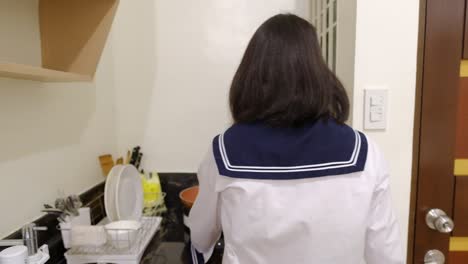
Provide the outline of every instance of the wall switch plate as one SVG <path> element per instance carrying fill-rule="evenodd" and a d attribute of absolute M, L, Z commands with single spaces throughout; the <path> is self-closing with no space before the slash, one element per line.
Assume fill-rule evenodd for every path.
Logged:
<path fill-rule="evenodd" d="M 364 130 L 385 130 L 387 126 L 387 121 L 388 99 L 388 93 L 387 89 L 365 89 L 365 97 L 364 104 L 365 102 L 364 111 Z"/>

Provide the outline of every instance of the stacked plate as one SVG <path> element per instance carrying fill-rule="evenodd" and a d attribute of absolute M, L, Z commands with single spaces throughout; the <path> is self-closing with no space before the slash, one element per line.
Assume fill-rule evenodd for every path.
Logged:
<path fill-rule="evenodd" d="M 143 210 L 143 189 L 139 173 L 133 165 L 118 165 L 113 167 L 106 180 L 104 195 L 105 208 L 109 221 L 130 220 L 135 220 L 139 221 L 141 219 Z"/>

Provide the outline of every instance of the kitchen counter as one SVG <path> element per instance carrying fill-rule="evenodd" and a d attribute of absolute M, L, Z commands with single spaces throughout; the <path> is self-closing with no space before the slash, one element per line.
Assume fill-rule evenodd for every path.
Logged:
<path fill-rule="evenodd" d="M 150 245 L 147 249 L 143 258 L 141 262 L 143 264 L 188 264 L 192 263 L 191 256 L 189 253 L 189 250 L 185 243 L 181 242 L 163 242 L 155 245 Z M 218 252 L 215 252 L 208 263 L 213 264 L 218 264 L 222 263 L 222 253 Z"/>
<path fill-rule="evenodd" d="M 143 264 L 185 264 L 192 263 L 188 245 L 184 242 L 189 238 L 185 231 L 187 229 L 183 224 L 183 207 L 178 197 L 179 192 L 184 189 L 198 184 L 195 174 L 160 174 L 162 188 L 166 193 L 165 202 L 168 210 L 163 216 L 163 221 L 159 230 L 146 249 L 141 262 Z M 222 263 L 223 249 L 217 248 L 213 253 L 212 257 L 208 263 L 213 264 L 218 264 Z"/>
<path fill-rule="evenodd" d="M 141 263 L 168 264 L 180 264 L 191 263 L 190 255 L 185 242 L 188 238 L 185 227 L 183 223 L 183 207 L 179 199 L 179 192 L 184 189 L 198 184 L 195 173 L 160 173 L 161 186 L 164 192 L 166 192 L 165 202 L 168 210 L 163 216 L 163 221 L 159 230 L 146 249 L 142 259 Z M 57 228 L 58 222 L 55 216 L 51 215 L 45 215 L 34 222 L 39 226 L 46 226 L 49 230 L 38 233 L 38 241 L 40 245 L 47 244 L 50 250 L 50 260 L 46 263 L 51 264 L 58 264 L 67 263 L 63 254 L 67 251 L 63 246 L 62 238 L 60 232 Z M 101 221 L 105 217 L 104 202 L 104 183 L 102 182 L 79 196 L 86 206 L 91 208 L 92 223 L 95 224 Z M 223 253 L 223 249 L 216 249 L 209 263 L 216 264 L 221 263 Z M 21 239 L 21 229 L 7 237 L 7 239 Z"/>
<path fill-rule="evenodd" d="M 148 248 L 147 252 L 146 252 L 144 257 L 141 262 L 143 264 L 174 264 L 191 263 L 190 257 L 184 243 L 176 242 L 164 242 L 153 248 Z"/>
<path fill-rule="evenodd" d="M 169 210 L 164 219 L 159 230 L 146 249 L 141 262 L 143 264 L 192 264 L 189 246 L 182 240 L 178 240 L 180 234 L 185 232 L 184 227 L 182 229 L 178 229 L 172 221 L 175 216 L 174 214 L 174 210 Z M 223 250 L 219 248 L 215 248 L 213 254 L 208 263 L 211 264 L 222 264 Z"/>

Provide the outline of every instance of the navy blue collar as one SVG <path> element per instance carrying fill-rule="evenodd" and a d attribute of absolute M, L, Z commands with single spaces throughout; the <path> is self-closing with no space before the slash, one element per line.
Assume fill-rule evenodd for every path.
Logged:
<path fill-rule="evenodd" d="M 279 180 L 298 179 L 346 174 L 363 171 L 365 166 L 367 155 L 367 141 L 364 135 L 348 126 L 339 124 L 333 121 L 318 121 L 299 128 L 273 128 L 261 123 L 251 124 L 235 124 L 222 134 L 213 139 L 213 149 L 214 155 L 220 175 L 237 178 L 258 179 L 275 179 Z"/>

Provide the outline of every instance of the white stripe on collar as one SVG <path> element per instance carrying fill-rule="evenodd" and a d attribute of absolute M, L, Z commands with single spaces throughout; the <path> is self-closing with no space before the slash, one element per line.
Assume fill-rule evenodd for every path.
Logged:
<path fill-rule="evenodd" d="M 245 172 L 263 172 L 276 173 L 293 172 L 314 171 L 327 170 L 331 169 L 344 168 L 348 167 L 355 166 L 358 160 L 360 152 L 361 144 L 361 138 L 358 132 L 354 130 L 355 136 L 355 144 L 354 149 L 351 156 L 349 160 L 315 164 L 296 166 L 273 167 L 267 166 L 240 166 L 232 165 L 229 160 L 224 143 L 223 138 L 224 134 L 221 134 L 218 139 L 219 143 L 219 149 L 225 168 L 230 171 Z"/>

